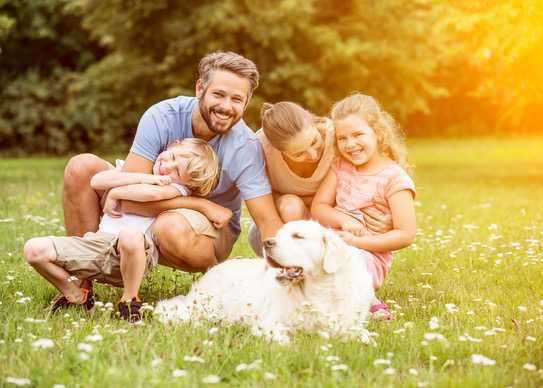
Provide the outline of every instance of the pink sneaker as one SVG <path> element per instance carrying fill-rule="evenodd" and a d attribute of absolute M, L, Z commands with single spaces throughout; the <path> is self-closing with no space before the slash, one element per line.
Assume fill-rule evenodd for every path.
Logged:
<path fill-rule="evenodd" d="M 392 315 L 386 303 L 380 301 L 380 302 L 373 304 L 370 308 L 370 312 L 372 315 L 372 320 L 379 321 L 383 321 L 388 322 L 392 321 Z"/>

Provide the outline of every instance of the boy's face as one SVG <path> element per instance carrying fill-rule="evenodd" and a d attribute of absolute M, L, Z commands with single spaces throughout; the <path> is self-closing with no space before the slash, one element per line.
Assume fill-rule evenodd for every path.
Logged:
<path fill-rule="evenodd" d="M 158 156 L 153 166 L 153 174 L 156 175 L 169 176 L 173 183 L 181 184 L 187 186 L 190 182 L 190 178 L 187 173 L 187 167 L 190 160 L 185 156 L 187 152 L 181 152 L 181 147 L 173 145 L 169 147 Z"/>

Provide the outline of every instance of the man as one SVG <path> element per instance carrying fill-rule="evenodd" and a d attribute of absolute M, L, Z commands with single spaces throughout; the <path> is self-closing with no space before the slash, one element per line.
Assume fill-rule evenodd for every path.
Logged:
<path fill-rule="evenodd" d="M 265 165 L 260 144 L 251 130 L 243 121 L 242 117 L 254 90 L 258 85 L 259 74 L 254 63 L 240 55 L 230 52 L 215 52 L 205 56 L 199 63 L 199 78 L 196 83 L 196 97 L 179 97 L 162 101 L 150 107 L 140 120 L 134 142 L 124 164 L 123 171 L 149 173 L 157 156 L 172 141 L 189 137 L 194 137 L 206 140 L 218 154 L 221 168 L 220 183 L 207 199 L 192 197 L 179 197 L 169 200 L 142 204 L 124 201 L 122 205 L 122 211 L 157 218 L 151 229 L 160 252 L 159 263 L 192 272 L 203 271 L 227 258 L 240 232 L 241 198 L 245 201 L 247 207 L 264 239 L 274 235 L 282 224 L 274 206 L 269 183 L 265 171 Z M 74 156 L 65 168 L 63 202 L 67 235 L 81 235 L 98 227 L 104 193 L 91 189 L 89 182 L 95 173 L 111 167 L 107 162 L 90 153 Z"/>

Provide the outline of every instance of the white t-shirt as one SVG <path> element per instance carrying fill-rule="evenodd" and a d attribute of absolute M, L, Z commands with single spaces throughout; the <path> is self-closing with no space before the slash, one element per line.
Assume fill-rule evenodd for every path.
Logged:
<path fill-rule="evenodd" d="M 118 235 L 123 228 L 132 227 L 137 227 L 144 234 L 156 218 L 154 217 L 147 217 L 134 214 L 124 214 L 120 217 L 113 217 L 107 214 L 104 214 L 101 220 L 99 227 L 98 232 L 103 232 Z M 189 196 L 191 193 L 189 189 L 182 185 L 174 183 L 169 184 L 178 190 L 181 196 Z M 116 160 L 116 169 L 120 170 L 124 164 L 124 160 Z"/>

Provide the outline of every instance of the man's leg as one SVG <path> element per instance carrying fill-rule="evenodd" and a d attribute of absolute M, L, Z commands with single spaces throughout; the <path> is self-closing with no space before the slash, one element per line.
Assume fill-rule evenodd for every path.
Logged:
<path fill-rule="evenodd" d="M 174 212 L 166 212 L 159 216 L 153 225 L 153 234 L 161 254 L 160 261 L 161 264 L 184 270 L 190 272 L 204 272 L 210 267 L 217 264 L 217 260 L 214 249 L 213 240 L 211 237 L 195 232 L 188 220 L 181 214 Z"/>
<path fill-rule="evenodd" d="M 90 185 L 91 178 L 98 172 L 112 168 L 109 163 L 92 154 L 82 154 L 72 157 L 68 162 L 64 171 L 63 201 L 64 217 L 67 236 L 83 236 L 86 232 L 93 231 L 97 231 L 101 213 L 100 198 L 103 193 L 95 191 Z"/>
<path fill-rule="evenodd" d="M 121 302 L 129 302 L 134 298 L 138 299 L 138 292 L 144 276 L 146 267 L 145 241 L 144 236 L 138 229 L 125 228 L 120 232 L 117 246 L 120 254 L 120 267 L 123 283 L 123 294 L 121 297 Z"/>
<path fill-rule="evenodd" d="M 81 301 L 84 296 L 80 287 L 82 280 L 69 281 L 70 275 L 66 270 L 54 263 L 57 257 L 56 251 L 52 241 L 48 238 L 34 238 L 26 242 L 24 249 L 24 255 L 28 263 L 39 273 L 53 285 L 72 303 L 77 303 Z"/>

